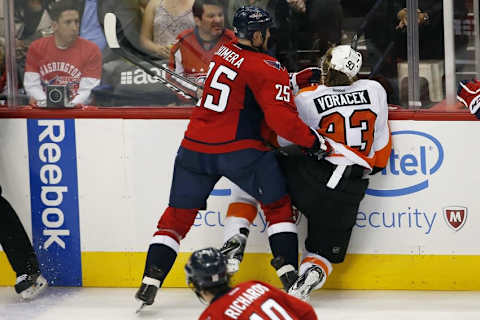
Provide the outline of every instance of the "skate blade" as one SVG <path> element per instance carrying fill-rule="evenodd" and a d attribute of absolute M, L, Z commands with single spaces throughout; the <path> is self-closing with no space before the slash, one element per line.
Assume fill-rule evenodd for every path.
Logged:
<path fill-rule="evenodd" d="M 137 314 L 141 312 L 141 311 L 147 304 L 144 302 L 143 302 L 136 311 L 135 313 Z"/>
<path fill-rule="evenodd" d="M 38 295 L 44 290 L 45 290 L 47 286 L 47 282 L 45 278 L 43 276 L 39 276 L 33 286 L 21 292 L 20 296 L 21 295 L 23 299 L 27 300 L 32 299 Z"/>

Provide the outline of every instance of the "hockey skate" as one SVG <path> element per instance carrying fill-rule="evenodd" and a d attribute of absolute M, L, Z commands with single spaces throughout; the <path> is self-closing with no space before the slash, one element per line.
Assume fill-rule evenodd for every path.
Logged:
<path fill-rule="evenodd" d="M 224 244 L 220 250 L 227 258 L 227 274 L 232 275 L 238 271 L 240 264 L 243 259 L 244 253 L 246 246 L 247 236 L 240 233 L 233 236 L 228 240 Z"/>
<path fill-rule="evenodd" d="M 16 293 L 20 294 L 23 299 L 32 299 L 43 291 L 47 286 L 47 281 L 40 273 L 30 274 L 31 275 L 24 274 L 18 277 L 17 277 L 15 286 L 14 286 Z"/>
<path fill-rule="evenodd" d="M 301 275 L 298 278 L 288 291 L 289 294 L 305 301 L 308 301 L 311 291 L 321 282 L 325 276 L 324 271 L 319 267 L 314 265 L 309 268 Z"/>
<path fill-rule="evenodd" d="M 149 268 L 149 273 L 144 276 L 141 286 L 135 295 L 135 298 L 141 302 L 140 307 L 135 311 L 138 313 L 146 306 L 152 305 L 155 299 L 157 292 L 161 285 L 165 276 L 164 271 L 154 267 Z"/>
<path fill-rule="evenodd" d="M 271 265 L 275 268 L 284 288 L 284 289 L 287 293 L 288 291 L 292 285 L 296 282 L 298 278 L 298 274 L 296 269 L 290 264 L 285 264 L 284 258 L 281 256 L 277 256 L 271 260 Z"/>

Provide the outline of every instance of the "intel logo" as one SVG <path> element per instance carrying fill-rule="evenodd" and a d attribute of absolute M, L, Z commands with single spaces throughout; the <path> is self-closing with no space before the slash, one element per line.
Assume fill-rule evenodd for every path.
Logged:
<path fill-rule="evenodd" d="M 388 183 L 388 188 L 371 188 L 367 189 L 366 194 L 371 196 L 382 197 L 392 197 L 412 194 L 428 188 L 429 184 L 429 178 L 439 170 L 443 162 L 444 156 L 444 151 L 440 142 L 433 136 L 423 132 L 407 130 L 392 132 L 394 143 L 387 167 L 382 172 L 376 175 L 383 176 L 388 176 L 388 180 L 381 177 L 376 181 L 378 185 Z"/>

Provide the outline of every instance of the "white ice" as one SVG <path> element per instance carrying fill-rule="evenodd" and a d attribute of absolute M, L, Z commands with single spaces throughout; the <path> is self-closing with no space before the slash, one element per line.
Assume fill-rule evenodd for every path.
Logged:
<path fill-rule="evenodd" d="M 146 308 L 139 314 L 134 313 L 139 304 L 133 297 L 135 292 L 135 288 L 50 288 L 35 300 L 26 302 L 16 295 L 12 287 L 0 287 L 0 320 L 75 320 L 80 319 L 84 320 L 109 319 L 115 320 L 132 319 L 178 320 L 191 319 L 197 319 L 204 307 L 197 299 L 193 292 L 188 289 L 170 289 L 166 288 L 159 290 L 155 304 Z M 417 320 L 480 320 L 480 292 L 397 291 L 321 290 L 314 293 L 310 302 L 314 307 L 320 320 Z"/>

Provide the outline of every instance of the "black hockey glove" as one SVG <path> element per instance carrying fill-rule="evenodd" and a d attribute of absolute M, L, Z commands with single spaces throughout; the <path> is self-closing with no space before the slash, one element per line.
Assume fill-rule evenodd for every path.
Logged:
<path fill-rule="evenodd" d="M 310 148 L 303 148 L 304 153 L 309 157 L 310 157 L 316 160 L 320 160 L 322 159 L 332 152 L 332 148 L 328 141 L 321 135 L 320 135 L 316 129 L 310 128 L 312 132 L 316 138 L 314 145 Z"/>

